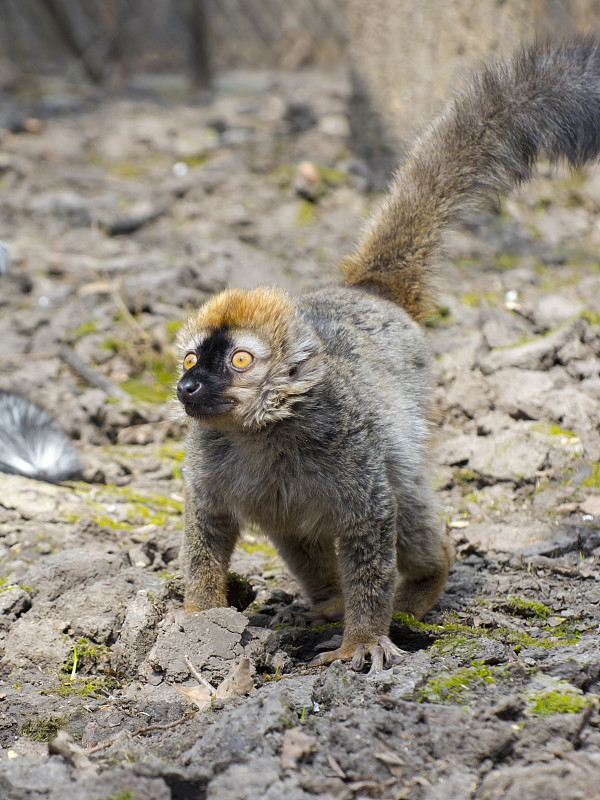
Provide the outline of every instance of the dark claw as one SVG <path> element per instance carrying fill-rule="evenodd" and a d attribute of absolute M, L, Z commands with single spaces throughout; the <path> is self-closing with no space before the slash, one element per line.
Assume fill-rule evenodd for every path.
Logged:
<path fill-rule="evenodd" d="M 351 668 L 355 671 L 362 671 L 365 661 L 365 644 L 359 644 L 356 648 L 353 654 L 351 661 Z"/>

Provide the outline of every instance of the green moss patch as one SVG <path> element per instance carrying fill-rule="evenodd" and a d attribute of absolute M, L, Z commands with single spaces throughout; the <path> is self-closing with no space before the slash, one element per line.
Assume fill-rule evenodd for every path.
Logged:
<path fill-rule="evenodd" d="M 477 291 L 471 291 L 461 294 L 460 298 L 462 303 L 470 307 L 476 307 L 480 306 L 481 302 L 481 296 Z"/>
<path fill-rule="evenodd" d="M 600 462 L 590 462 L 591 474 L 583 480 L 581 484 L 583 487 L 594 488 L 600 489 Z"/>
<path fill-rule="evenodd" d="M 107 338 L 102 342 L 102 347 L 122 356 L 130 366 L 131 376 L 120 384 L 126 392 L 137 399 L 147 403 L 164 403 L 171 397 L 174 385 L 179 374 L 179 364 L 174 354 L 169 352 L 157 354 L 147 341 L 128 341 L 115 335 Z"/>
<path fill-rule="evenodd" d="M 136 800 L 134 793 L 128 790 L 127 790 L 111 795 L 104 800 Z"/>
<path fill-rule="evenodd" d="M 509 596 L 503 604 L 504 608 L 514 615 L 529 618 L 547 619 L 551 614 L 551 610 L 542 603 L 526 599 L 519 596 Z"/>
<path fill-rule="evenodd" d="M 494 258 L 494 268 L 498 270 L 507 270 L 515 268 L 518 264 L 521 257 L 517 254 L 505 252 L 498 255 Z"/>
<path fill-rule="evenodd" d="M 107 664 L 110 652 L 108 646 L 104 643 L 97 644 L 83 637 L 74 644 L 69 658 L 64 665 L 62 671 L 70 675 L 73 675 L 78 672 L 87 672 Z"/>
<path fill-rule="evenodd" d="M 141 525 L 153 524 L 163 526 L 168 522 L 177 527 L 182 527 L 181 516 L 183 504 L 181 500 L 174 497 L 151 492 L 147 493 L 138 492 L 127 486 L 120 487 L 113 484 L 107 484 L 101 496 L 97 495 L 93 498 L 87 493 L 84 506 L 78 505 L 76 510 L 72 507 L 63 513 L 64 518 L 71 521 L 77 521 L 84 516 L 91 518 L 95 523 L 110 530 L 130 530 Z M 107 516 L 106 507 L 111 501 L 111 496 L 122 498 L 127 502 L 118 504 L 118 512 L 113 516 Z"/>
<path fill-rule="evenodd" d="M 548 716 L 554 714 L 562 714 L 577 713 L 581 711 L 590 703 L 590 699 L 570 691 L 553 690 L 536 694 L 531 697 L 531 704 L 528 710 L 532 713 L 542 716 Z"/>
<path fill-rule="evenodd" d="M 34 741 L 43 742 L 48 742 L 55 738 L 58 731 L 66 726 L 67 722 L 66 717 L 62 716 L 48 716 L 50 717 L 35 718 L 29 719 L 20 729 L 19 734 Z"/>
<path fill-rule="evenodd" d="M 438 305 L 432 313 L 423 320 L 424 325 L 429 328 L 433 329 L 449 323 L 451 320 L 451 314 L 450 309 L 446 306 Z"/>
<path fill-rule="evenodd" d="M 472 660 L 471 666 L 460 668 L 450 673 L 446 672 L 429 679 L 421 689 L 418 696 L 419 701 L 464 703 L 477 688 L 493 683 L 499 678 L 504 676 L 506 672 L 505 668 L 490 667 L 480 660 Z"/>
<path fill-rule="evenodd" d="M 306 226 L 315 224 L 316 220 L 315 204 L 308 200 L 302 200 L 299 206 L 296 220 L 299 225 Z"/>
<path fill-rule="evenodd" d="M 261 541 L 253 541 L 243 540 L 239 543 L 239 547 L 247 553 L 261 553 L 270 557 L 277 557 L 277 552 L 275 548 L 267 542 Z"/>
<path fill-rule="evenodd" d="M 568 429 L 561 428 L 559 425 L 542 422 L 537 422 L 530 426 L 530 430 L 550 436 L 562 437 L 570 439 L 578 437 L 575 432 Z"/>
<path fill-rule="evenodd" d="M 113 690 L 120 687 L 121 683 L 115 676 L 86 676 L 82 677 L 76 676 L 73 680 L 65 675 L 61 675 L 59 684 L 55 685 L 49 689 L 42 692 L 43 694 L 54 695 L 65 698 L 74 696 L 95 698 L 108 696 Z"/>
<path fill-rule="evenodd" d="M 62 667 L 59 676 L 59 683 L 48 689 L 43 690 L 42 694 L 55 695 L 62 697 L 76 696 L 85 697 L 107 696 L 111 691 L 120 686 L 120 682 L 109 667 L 110 650 L 105 643 L 95 643 L 82 636 L 73 644 L 72 651 Z"/>
<path fill-rule="evenodd" d="M 89 334 L 96 332 L 98 328 L 97 324 L 93 321 L 89 320 L 82 323 L 73 331 L 70 338 L 72 342 L 76 342 L 83 337 Z"/>
<path fill-rule="evenodd" d="M 576 643 L 581 635 L 573 626 L 577 620 L 566 620 L 558 626 L 545 625 L 532 630 L 535 635 L 513 628 L 499 626 L 487 627 L 473 627 L 455 622 L 443 624 L 435 624 L 422 622 L 407 614 L 395 613 L 391 618 L 397 623 L 407 626 L 413 634 L 426 634 L 431 641 L 430 647 L 435 651 L 446 654 L 458 652 L 465 652 L 471 642 L 475 643 L 483 638 L 501 641 L 516 650 L 528 646 L 551 648 L 556 646 Z M 538 604 L 543 608 L 543 604 Z"/>
<path fill-rule="evenodd" d="M 600 325 L 600 313 L 596 312 L 592 310 L 586 310 L 582 312 L 581 316 L 586 320 L 592 325 Z"/>

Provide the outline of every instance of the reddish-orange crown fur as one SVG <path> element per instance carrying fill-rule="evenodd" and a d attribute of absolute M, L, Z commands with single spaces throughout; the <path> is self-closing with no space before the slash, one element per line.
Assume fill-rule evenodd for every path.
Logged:
<path fill-rule="evenodd" d="M 223 291 L 206 302 L 192 318 L 182 327 L 179 337 L 180 344 L 185 347 L 203 331 L 221 328 L 242 329 L 253 331 L 261 330 L 265 338 L 271 345 L 283 341 L 289 328 L 290 322 L 296 315 L 292 301 L 286 293 L 279 289 L 267 287 L 260 287 L 252 290 L 230 289 Z"/>

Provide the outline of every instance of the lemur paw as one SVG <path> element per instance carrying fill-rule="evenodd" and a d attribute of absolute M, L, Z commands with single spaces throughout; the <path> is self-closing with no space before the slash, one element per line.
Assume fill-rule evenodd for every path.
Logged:
<path fill-rule="evenodd" d="M 331 663 L 336 660 L 351 661 L 350 667 L 355 671 L 361 672 L 365 665 L 366 656 L 370 656 L 371 666 L 368 674 L 380 672 L 386 667 L 391 667 L 400 663 L 405 659 L 406 653 L 399 648 L 386 636 L 381 636 L 374 642 L 369 642 L 347 645 L 343 645 L 338 649 L 321 653 L 310 662 L 309 666 L 321 666 Z"/>

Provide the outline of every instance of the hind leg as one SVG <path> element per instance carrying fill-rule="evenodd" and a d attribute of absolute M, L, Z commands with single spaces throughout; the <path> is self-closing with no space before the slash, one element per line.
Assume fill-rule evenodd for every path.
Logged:
<path fill-rule="evenodd" d="M 342 620 L 344 616 L 344 604 L 336 555 L 333 538 L 324 534 L 308 542 L 291 536 L 280 537 L 272 537 L 274 544 L 301 586 L 311 605 L 311 611 L 301 612 L 288 607 L 277 614 L 273 623 L 278 623 L 319 625 Z"/>
<path fill-rule="evenodd" d="M 443 529 L 433 492 L 420 488 L 411 503 L 399 513 L 397 544 L 397 565 L 400 577 L 394 596 L 394 611 L 408 613 L 419 619 L 432 607 L 445 585 L 453 558 L 452 546 Z"/>

